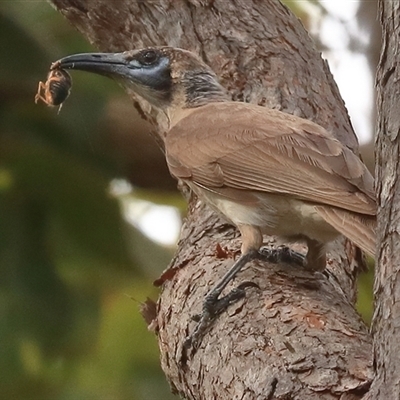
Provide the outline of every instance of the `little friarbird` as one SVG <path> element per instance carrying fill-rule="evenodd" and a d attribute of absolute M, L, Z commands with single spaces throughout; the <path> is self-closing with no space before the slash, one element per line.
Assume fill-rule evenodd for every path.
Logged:
<path fill-rule="evenodd" d="M 165 153 L 169 170 L 174 177 L 185 182 L 199 197 L 239 229 L 242 242 L 241 255 L 232 268 L 206 298 L 205 318 L 210 318 L 212 303 L 216 301 L 227 284 L 247 262 L 258 254 L 263 242 L 263 234 L 276 235 L 288 241 L 304 241 L 308 248 L 304 261 L 306 267 L 313 270 L 324 270 L 326 263 L 326 245 L 342 234 L 373 257 L 375 252 L 376 207 L 373 178 L 359 157 L 321 126 L 308 120 L 279 111 L 252 104 L 232 101 L 212 70 L 192 52 L 172 47 L 155 47 L 117 53 L 90 53 L 68 56 L 53 64 L 53 69 L 70 69 L 87 71 L 115 78 L 164 113 L 168 121 L 168 129 L 164 138 Z"/>

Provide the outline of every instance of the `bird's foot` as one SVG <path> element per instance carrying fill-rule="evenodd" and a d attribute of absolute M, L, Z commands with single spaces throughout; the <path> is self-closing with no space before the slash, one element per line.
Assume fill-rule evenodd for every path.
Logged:
<path fill-rule="evenodd" d="M 245 297 L 245 289 L 248 287 L 258 287 L 254 282 L 244 282 L 224 296 L 220 298 L 211 291 L 204 299 L 202 313 L 193 316 L 192 320 L 198 322 L 192 334 L 186 338 L 183 347 L 183 353 L 186 359 L 188 356 L 192 356 L 197 350 L 201 342 L 202 338 L 215 319 L 231 305 Z"/>
<path fill-rule="evenodd" d="M 185 339 L 183 346 L 182 359 L 182 363 L 185 364 L 187 359 L 195 354 L 200 344 L 202 338 L 217 316 L 224 312 L 228 307 L 244 297 L 245 297 L 245 288 L 250 287 L 258 287 L 255 283 L 249 282 L 243 283 L 223 297 L 219 298 L 222 292 L 228 284 L 244 266 L 248 262 L 254 259 L 258 259 L 267 261 L 271 263 L 295 263 L 303 266 L 305 257 L 299 253 L 293 251 L 284 245 L 276 249 L 263 249 L 259 251 L 254 250 L 241 256 L 212 290 L 206 295 L 201 313 L 191 317 L 197 324 L 192 334 Z"/>
<path fill-rule="evenodd" d="M 276 264 L 283 263 L 296 264 L 301 266 L 305 266 L 305 256 L 299 253 L 292 250 L 286 246 L 281 246 L 275 249 L 262 248 L 259 252 L 260 258 L 272 263 Z"/>
<path fill-rule="evenodd" d="M 247 282 L 243 283 L 223 297 L 219 298 L 222 292 L 228 284 L 237 274 L 243 267 L 246 263 L 255 258 L 258 258 L 258 251 L 254 250 L 245 254 L 240 257 L 212 290 L 207 294 L 203 303 L 202 313 L 191 318 L 197 322 L 197 324 L 192 334 L 186 338 L 183 345 L 182 362 L 185 363 L 188 357 L 193 355 L 197 350 L 202 338 L 207 330 L 211 325 L 214 319 L 228 308 L 232 304 L 245 297 L 245 288 L 250 286 L 257 287 L 255 283 Z"/>

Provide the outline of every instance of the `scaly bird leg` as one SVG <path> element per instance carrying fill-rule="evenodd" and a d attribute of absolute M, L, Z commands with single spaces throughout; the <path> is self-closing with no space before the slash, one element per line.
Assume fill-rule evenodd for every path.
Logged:
<path fill-rule="evenodd" d="M 192 334 L 187 337 L 183 345 L 183 360 L 187 360 L 187 352 L 191 347 L 193 355 L 196 352 L 202 337 L 210 326 L 215 318 L 224 311 L 231 305 L 245 296 L 245 288 L 250 286 L 257 287 L 256 284 L 249 282 L 243 283 L 223 297 L 219 298 L 222 292 L 230 282 L 242 269 L 248 262 L 255 259 L 259 259 L 274 263 L 286 262 L 287 263 L 295 263 L 303 265 L 304 261 L 304 256 L 291 250 L 287 247 L 281 247 L 277 249 L 264 249 L 260 251 L 253 249 L 243 254 L 239 258 L 211 291 L 207 294 L 203 303 L 203 308 L 201 314 L 193 317 L 197 324 Z"/>
<path fill-rule="evenodd" d="M 243 289 L 236 290 L 236 294 L 232 297 L 232 293 L 235 293 L 235 289 L 227 295 L 220 299 L 218 298 L 222 292 L 232 279 L 239 273 L 246 263 L 256 258 L 260 253 L 256 250 L 252 250 L 242 255 L 239 258 L 211 291 L 206 296 L 203 303 L 202 313 L 192 319 L 197 320 L 197 324 L 192 334 L 187 337 L 183 345 L 183 359 L 186 360 L 187 356 L 187 351 L 192 347 L 192 354 L 197 350 L 199 342 L 207 329 L 211 324 L 212 320 L 219 314 L 226 309 L 228 305 L 244 296 L 244 292 Z"/>

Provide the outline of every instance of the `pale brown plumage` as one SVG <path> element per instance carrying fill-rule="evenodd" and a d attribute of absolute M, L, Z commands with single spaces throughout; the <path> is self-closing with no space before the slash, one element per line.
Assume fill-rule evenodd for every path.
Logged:
<path fill-rule="evenodd" d="M 134 92 L 165 113 L 169 123 L 164 138 L 167 163 L 172 175 L 188 184 L 197 195 L 239 229 L 242 237 L 242 254 L 220 281 L 209 291 L 203 303 L 203 309 L 195 330 L 184 342 L 184 355 L 191 346 L 195 351 L 202 336 L 214 317 L 245 294 L 240 286 L 220 299 L 221 292 L 249 260 L 259 257 L 275 262 L 279 261 L 304 262 L 298 254 L 283 249 L 259 253 L 264 234 L 277 235 L 288 240 L 304 240 L 309 248 L 303 265 L 314 270 L 323 270 L 326 265 L 326 245 L 342 233 L 371 255 L 375 254 L 375 203 L 372 176 L 358 157 L 319 125 L 303 119 L 255 105 L 232 102 L 218 81 L 213 71 L 192 53 L 180 49 L 163 47 L 129 51 L 122 53 L 92 53 L 69 56 L 53 64 L 53 69 L 80 69 L 114 77 Z"/>
<path fill-rule="evenodd" d="M 81 69 L 115 77 L 156 107 L 164 111 L 169 120 L 169 127 L 164 139 L 167 162 L 172 175 L 184 181 L 206 202 L 221 213 L 242 232 L 242 253 L 260 249 L 263 234 L 275 234 L 289 240 L 305 240 L 308 246 L 306 265 L 313 269 L 323 269 L 325 265 L 325 245 L 342 233 L 371 255 L 375 254 L 375 216 L 376 210 L 372 176 L 358 157 L 320 126 L 304 119 L 255 105 L 231 102 L 212 70 L 192 53 L 181 49 L 159 47 L 112 54 L 105 53 L 76 55 L 65 58 L 54 64 L 54 68 Z"/>
<path fill-rule="evenodd" d="M 179 115 L 171 121 L 171 128 L 166 138 L 166 157 L 171 173 L 176 177 L 198 187 L 197 192 L 208 191 L 220 197 L 244 204 L 253 202 L 257 206 L 265 193 L 278 195 L 277 202 L 283 196 L 301 201 L 315 207 L 316 212 L 339 232 L 345 235 L 370 254 L 374 255 L 375 241 L 375 205 L 372 176 L 358 157 L 318 125 L 303 119 L 254 105 L 232 102 L 218 102 L 194 109 L 180 120 Z M 278 227 L 266 228 L 263 232 L 276 235 L 282 230 Z M 298 234 L 293 226 L 293 237 Z"/>

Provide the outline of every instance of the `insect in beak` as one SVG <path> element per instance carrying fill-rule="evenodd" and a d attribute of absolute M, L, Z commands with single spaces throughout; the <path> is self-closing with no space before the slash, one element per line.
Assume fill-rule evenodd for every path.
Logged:
<path fill-rule="evenodd" d="M 43 101 L 46 105 L 53 107 L 55 106 L 59 106 L 58 113 L 60 112 L 62 105 L 65 101 L 69 95 L 71 86 L 72 86 L 72 81 L 71 77 L 67 71 L 57 68 L 57 65 L 53 64 L 45 82 L 40 81 L 38 86 L 38 90 L 35 96 L 35 103 L 38 103 L 39 100 Z"/>

